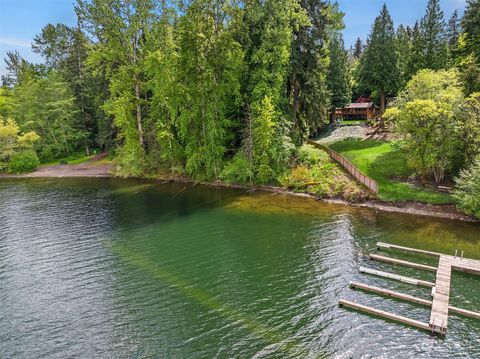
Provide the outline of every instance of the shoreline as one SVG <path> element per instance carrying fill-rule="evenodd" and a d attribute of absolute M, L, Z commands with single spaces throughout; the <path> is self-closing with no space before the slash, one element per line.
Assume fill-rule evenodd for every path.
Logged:
<path fill-rule="evenodd" d="M 457 209 L 454 204 L 431 204 L 414 201 L 396 202 L 388 202 L 377 199 L 367 200 L 356 202 L 350 202 L 340 198 L 323 198 L 307 193 L 295 192 L 287 190 L 281 187 L 273 186 L 254 186 L 230 185 L 223 183 L 214 183 L 202 182 L 198 184 L 227 188 L 236 188 L 254 191 L 256 190 L 313 199 L 320 202 L 327 203 L 344 205 L 359 208 L 368 208 L 386 212 L 408 214 L 448 219 L 474 223 L 480 223 L 475 217 L 467 215 Z"/>
<path fill-rule="evenodd" d="M 181 183 L 189 183 L 193 185 L 203 185 L 212 187 L 223 188 L 243 189 L 249 192 L 260 191 L 313 199 L 324 203 L 339 204 L 359 208 L 367 208 L 386 212 L 408 214 L 431 217 L 448 219 L 475 223 L 479 223 L 480 221 L 473 216 L 469 216 L 459 211 L 454 204 L 431 204 L 414 201 L 396 202 L 388 202 L 377 199 L 366 200 L 358 202 L 350 202 L 340 198 L 323 198 L 308 193 L 294 192 L 278 186 L 255 185 L 251 186 L 236 184 L 229 184 L 222 182 L 195 182 L 191 178 L 185 177 L 160 176 L 152 178 L 146 177 L 118 177 L 111 174 L 113 167 L 113 163 L 104 163 L 101 165 L 96 164 L 92 161 L 93 165 L 84 164 L 76 165 L 60 165 L 43 168 L 31 173 L 18 175 L 0 174 L 0 179 L 15 178 L 100 178 L 133 179 L 157 182 L 163 184 L 172 182 Z"/>

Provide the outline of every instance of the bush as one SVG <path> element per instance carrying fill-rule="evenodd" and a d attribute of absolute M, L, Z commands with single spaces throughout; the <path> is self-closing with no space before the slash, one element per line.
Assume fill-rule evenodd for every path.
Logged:
<path fill-rule="evenodd" d="M 8 165 L 8 171 L 11 173 L 26 173 L 31 172 L 37 168 L 40 163 L 39 159 L 35 151 L 31 150 L 27 150 L 14 154 L 11 158 Z"/>
<path fill-rule="evenodd" d="M 326 198 L 340 197 L 350 201 L 361 199 L 365 194 L 361 186 L 351 179 L 334 163 L 330 162 L 322 165 L 315 165 L 310 168 L 304 165 L 300 165 L 282 176 L 279 181 L 285 188 L 289 188 L 296 192 L 304 192 L 309 193 Z"/>
<path fill-rule="evenodd" d="M 303 145 L 298 151 L 298 162 L 303 165 L 312 166 L 316 165 L 330 162 L 330 158 L 327 152 L 316 148 L 310 145 Z"/>
<path fill-rule="evenodd" d="M 250 163 L 243 153 L 237 153 L 225 166 L 220 176 L 222 180 L 228 183 L 239 183 L 243 184 L 249 182 L 253 176 Z"/>
<path fill-rule="evenodd" d="M 456 180 L 456 187 L 454 195 L 458 202 L 458 207 L 466 213 L 473 215 L 480 219 L 480 157 L 478 157 L 474 164 L 469 169 L 462 171 L 460 175 Z"/>
<path fill-rule="evenodd" d="M 314 180 L 313 173 L 308 167 L 300 165 L 289 172 L 280 177 L 279 181 L 284 188 L 289 188 L 295 191 L 300 191 L 306 189 Z"/>
<path fill-rule="evenodd" d="M 142 177 L 145 173 L 146 164 L 145 153 L 142 147 L 135 143 L 128 146 L 124 146 L 117 150 L 115 161 L 116 165 L 115 174 L 121 177 Z"/>

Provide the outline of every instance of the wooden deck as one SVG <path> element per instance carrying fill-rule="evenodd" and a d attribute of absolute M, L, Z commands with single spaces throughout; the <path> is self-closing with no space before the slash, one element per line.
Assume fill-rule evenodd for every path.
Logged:
<path fill-rule="evenodd" d="M 380 242 L 377 242 L 377 249 L 397 250 L 408 253 L 433 256 L 438 258 L 438 266 L 436 267 L 425 265 L 374 254 L 370 254 L 370 259 L 379 261 L 395 265 L 399 265 L 429 271 L 436 272 L 436 280 L 434 284 L 430 282 L 415 279 L 381 271 L 360 267 L 361 272 L 397 280 L 407 283 L 429 287 L 433 285 L 432 294 L 432 301 L 385 289 L 357 282 L 352 282 L 350 287 L 360 289 L 374 293 L 423 305 L 431 306 L 431 310 L 429 323 L 423 323 L 416 320 L 361 305 L 353 302 L 345 301 L 340 301 L 341 305 L 386 318 L 408 324 L 418 328 L 425 329 L 425 325 L 433 333 L 445 335 L 447 331 L 449 312 L 459 314 L 478 319 L 480 319 L 480 313 L 450 306 L 449 303 L 452 271 L 455 270 L 480 275 L 480 260 L 463 258 L 463 251 L 461 257 L 454 256 Z"/>
<path fill-rule="evenodd" d="M 433 331 L 438 333 L 445 334 L 447 330 L 448 322 L 448 311 L 450 290 L 451 278 L 451 267 L 450 263 L 445 256 L 440 256 L 436 278 L 433 297 L 432 306 L 429 324 Z"/>
<path fill-rule="evenodd" d="M 447 330 L 449 310 L 449 301 L 451 281 L 452 270 L 456 270 L 480 275 L 480 261 L 471 259 L 456 257 L 448 255 L 440 255 L 437 273 L 431 313 L 429 324 L 433 331 L 445 334 Z"/>

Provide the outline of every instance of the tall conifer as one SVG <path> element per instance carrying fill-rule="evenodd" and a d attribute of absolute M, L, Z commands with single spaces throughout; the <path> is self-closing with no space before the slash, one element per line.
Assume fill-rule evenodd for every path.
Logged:
<path fill-rule="evenodd" d="M 394 95 L 398 89 L 400 78 L 400 73 L 394 26 L 386 5 L 384 4 L 379 16 L 376 18 L 369 37 L 368 45 L 361 60 L 359 72 L 359 80 L 361 88 L 373 91 L 377 91 L 380 97 L 380 108 L 382 114 L 385 108 L 385 97 L 387 94 Z"/>
<path fill-rule="evenodd" d="M 421 25 L 424 52 L 424 64 L 426 68 L 436 70 L 446 67 L 448 60 L 448 47 L 446 38 L 444 14 L 440 7 L 439 0 L 429 0 L 427 7 L 425 16 L 422 18 Z"/>

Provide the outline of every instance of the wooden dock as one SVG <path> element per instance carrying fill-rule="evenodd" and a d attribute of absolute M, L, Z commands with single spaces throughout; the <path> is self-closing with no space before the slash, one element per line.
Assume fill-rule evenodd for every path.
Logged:
<path fill-rule="evenodd" d="M 438 271 L 437 270 L 437 267 L 430 266 L 416 263 L 383 256 L 374 254 L 370 254 L 370 259 L 383 262 L 392 264 L 396 264 L 402 266 L 418 269 L 434 272 Z"/>
<path fill-rule="evenodd" d="M 358 270 L 362 273 L 370 274 L 385 278 L 396 280 L 404 283 L 433 288 L 435 285 L 435 283 L 423 280 L 412 278 L 391 273 L 377 270 L 360 266 Z"/>
<path fill-rule="evenodd" d="M 344 300 L 339 300 L 339 305 L 357 310 L 384 318 L 403 323 L 421 329 L 429 331 L 430 329 L 429 324 L 392 313 L 374 308 L 360 304 L 355 302 Z"/>
<path fill-rule="evenodd" d="M 354 281 L 349 284 L 352 289 L 358 289 L 373 293 L 382 295 L 410 302 L 421 305 L 432 307 L 432 301 L 398 292 L 366 284 Z M 462 315 L 466 317 L 472 317 L 470 318 L 480 319 L 480 313 L 456 307 L 452 306 L 448 307 L 449 312 Z"/>
<path fill-rule="evenodd" d="M 430 319 L 427 324 L 416 320 L 390 313 L 349 301 L 339 301 L 340 305 L 348 307 L 392 320 L 398 321 L 422 329 L 426 329 L 434 333 L 445 335 L 447 331 L 449 312 L 480 319 L 480 313 L 455 307 L 449 305 L 452 270 L 455 270 L 480 275 L 480 260 L 463 258 L 463 251 L 461 257 L 449 255 L 380 242 L 377 242 L 377 249 L 398 250 L 407 253 L 433 256 L 438 258 L 438 266 L 436 267 L 426 265 L 374 254 L 370 254 L 370 259 L 386 263 L 424 270 L 437 273 L 435 283 L 389 273 L 363 267 L 360 267 L 360 272 L 371 274 L 412 284 L 432 287 L 432 301 L 402 293 L 357 282 L 352 282 L 351 287 L 374 293 L 431 307 Z"/>

